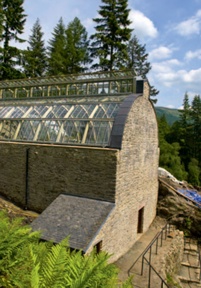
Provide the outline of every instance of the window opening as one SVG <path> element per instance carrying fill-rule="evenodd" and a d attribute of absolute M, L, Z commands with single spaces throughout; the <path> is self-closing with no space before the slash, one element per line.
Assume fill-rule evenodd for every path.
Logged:
<path fill-rule="evenodd" d="M 98 242 L 94 247 L 96 250 L 96 252 L 97 254 L 101 252 L 102 250 L 102 241 Z"/>

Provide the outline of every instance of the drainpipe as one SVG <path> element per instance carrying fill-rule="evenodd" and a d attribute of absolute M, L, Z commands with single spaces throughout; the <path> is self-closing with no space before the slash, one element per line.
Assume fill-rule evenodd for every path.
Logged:
<path fill-rule="evenodd" d="M 29 191 L 28 181 L 29 179 L 29 154 L 30 148 L 27 148 L 26 151 L 26 165 L 25 178 L 26 176 L 25 181 L 26 181 L 25 184 L 25 205 L 24 209 L 27 210 L 28 208 Z"/>

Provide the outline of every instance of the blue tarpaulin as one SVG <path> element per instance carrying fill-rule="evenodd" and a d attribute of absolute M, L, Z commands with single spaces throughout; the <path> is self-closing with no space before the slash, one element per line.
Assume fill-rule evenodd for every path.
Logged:
<path fill-rule="evenodd" d="M 201 195 L 197 193 L 197 191 L 186 189 L 177 189 L 177 191 L 187 197 L 188 199 L 193 201 L 197 203 L 200 208 L 201 208 Z"/>

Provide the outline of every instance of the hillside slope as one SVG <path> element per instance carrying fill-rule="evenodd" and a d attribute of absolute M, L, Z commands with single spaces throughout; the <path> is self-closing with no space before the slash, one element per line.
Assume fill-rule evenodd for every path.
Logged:
<path fill-rule="evenodd" d="M 172 125 L 174 122 L 179 120 L 179 116 L 180 114 L 178 110 L 179 109 L 175 109 L 163 107 L 155 107 L 155 110 L 158 118 L 162 117 L 164 114 L 169 125 Z"/>

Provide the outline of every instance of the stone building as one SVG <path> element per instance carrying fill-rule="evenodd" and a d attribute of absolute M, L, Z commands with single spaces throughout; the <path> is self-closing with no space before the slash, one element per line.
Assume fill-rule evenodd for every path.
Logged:
<path fill-rule="evenodd" d="M 153 106 L 149 98 L 149 83 L 145 80 L 137 79 L 132 71 L 96 73 L 77 75 L 0 82 L 0 193 L 26 209 L 33 210 L 42 213 L 32 224 L 32 229 L 41 230 L 43 239 L 58 242 L 69 235 L 69 245 L 75 249 L 81 249 L 88 254 L 96 245 L 97 250 L 103 249 L 112 255 L 111 261 L 115 261 L 130 248 L 149 227 L 156 215 L 156 211 L 158 188 L 158 136 L 156 116 Z"/>

